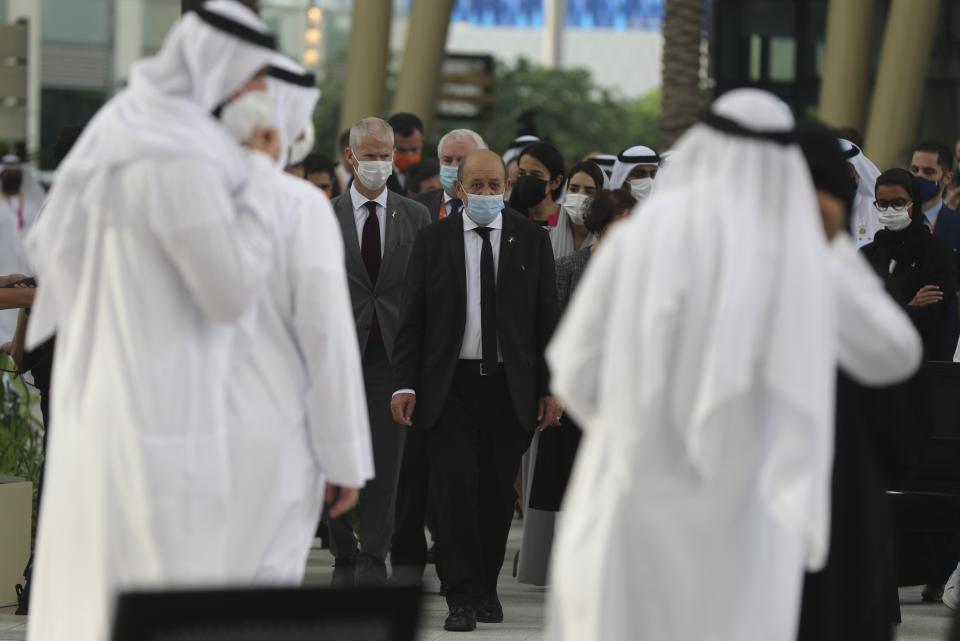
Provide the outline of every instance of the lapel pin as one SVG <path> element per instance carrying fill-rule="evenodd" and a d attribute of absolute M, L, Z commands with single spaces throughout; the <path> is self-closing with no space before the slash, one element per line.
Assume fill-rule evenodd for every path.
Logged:
<path fill-rule="evenodd" d="M 509 244 L 513 244 L 515 241 L 515 237 L 511 235 L 511 236 L 508 237 L 508 242 Z"/>
<path fill-rule="evenodd" d="M 392 219 L 393 218 L 396 218 L 397 214 L 397 211 L 395 210 L 393 210 L 391 214 Z"/>

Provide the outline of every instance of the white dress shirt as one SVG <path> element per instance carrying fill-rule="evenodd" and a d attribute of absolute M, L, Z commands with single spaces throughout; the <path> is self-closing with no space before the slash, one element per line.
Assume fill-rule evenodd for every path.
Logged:
<path fill-rule="evenodd" d="M 356 225 L 358 241 L 362 249 L 363 229 L 370 213 L 365 205 L 370 200 L 358 192 L 354 183 L 350 189 L 350 193 Z M 385 243 L 385 232 L 386 206 L 388 190 L 385 187 L 382 192 L 373 201 L 377 203 L 377 214 L 380 230 L 381 257 L 383 254 Z"/>
<path fill-rule="evenodd" d="M 464 237 L 464 251 L 466 274 L 466 319 L 459 359 L 474 360 L 482 360 L 481 290 L 480 271 L 481 256 L 483 240 L 480 235 L 472 230 L 480 227 L 465 214 L 463 218 Z M 498 270 L 502 224 L 502 212 L 487 226 L 491 228 L 490 239 L 493 255 L 495 275 Z M 414 389 L 405 388 L 394 391 L 393 396 L 401 394 L 416 394 Z M 498 339 L 498 362 L 503 362 Z"/>
<path fill-rule="evenodd" d="M 463 215 L 465 265 L 466 269 L 466 317 L 463 339 L 459 359 L 482 360 L 481 295 L 481 267 L 482 237 L 474 231 L 479 227 L 469 216 Z M 492 230 L 490 234 L 495 274 L 498 270 L 502 224 L 502 212 L 488 226 Z M 502 362 L 498 339 L 498 361 Z"/>

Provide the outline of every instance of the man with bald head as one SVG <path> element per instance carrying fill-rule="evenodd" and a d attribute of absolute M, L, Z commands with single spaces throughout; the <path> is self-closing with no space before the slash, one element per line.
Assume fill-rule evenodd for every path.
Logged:
<path fill-rule="evenodd" d="M 548 233 L 505 205 L 502 198 L 509 185 L 503 160 L 490 150 L 475 150 L 460 164 L 455 190 L 464 210 L 418 232 L 407 272 L 394 359 L 399 385 L 390 405 L 395 421 L 426 435 L 429 463 L 436 482 L 439 538 L 439 559 L 447 589 L 448 614 L 445 629 L 468 632 L 480 623 L 500 623 L 504 612 L 497 596 L 497 580 L 502 567 L 515 499 L 513 485 L 522 456 L 531 442 L 533 431 L 559 424 L 561 408 L 549 394 L 548 374 L 543 355 L 558 317 L 553 255 Z"/>
<path fill-rule="evenodd" d="M 416 231 L 432 222 L 425 206 L 387 190 L 386 184 L 393 171 L 394 132 L 388 123 L 378 118 L 365 118 L 350 129 L 349 146 L 344 149 L 344 162 L 351 166 L 355 178 L 349 190 L 332 201 L 344 238 L 346 266 L 363 367 L 373 449 L 375 477 L 360 492 L 359 547 L 353 529 L 353 513 L 328 522 L 331 534 L 331 549 L 336 559 L 334 582 L 340 585 L 376 585 L 386 580 L 385 559 L 393 532 L 396 491 L 405 434 L 390 418 L 390 397 L 396 386 L 391 363 L 397 331 L 404 275 Z"/>

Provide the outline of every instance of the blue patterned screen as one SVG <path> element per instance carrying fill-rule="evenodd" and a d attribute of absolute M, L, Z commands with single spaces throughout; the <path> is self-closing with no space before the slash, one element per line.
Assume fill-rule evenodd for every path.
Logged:
<path fill-rule="evenodd" d="M 583 29 L 597 28 L 622 30 L 633 29 L 659 29 L 663 13 L 664 0 L 568 0 L 566 24 L 568 28 Z M 495 27 L 543 28 L 543 0 L 457 0 L 452 17 L 453 22 L 466 22 L 476 26 Z M 408 11 L 413 0 L 401 0 L 401 11 Z"/>

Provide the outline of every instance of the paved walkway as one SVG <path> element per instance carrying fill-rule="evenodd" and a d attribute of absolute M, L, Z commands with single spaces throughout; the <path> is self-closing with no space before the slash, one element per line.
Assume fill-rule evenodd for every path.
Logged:
<path fill-rule="evenodd" d="M 444 632 L 442 626 L 446 613 L 445 601 L 437 593 L 439 586 L 432 568 L 428 568 L 426 580 L 427 595 L 421 621 L 421 631 L 418 641 L 461 639 L 465 641 L 541 641 L 542 633 L 544 590 L 518 584 L 511 576 L 512 562 L 507 562 L 501 575 L 500 593 L 505 613 L 505 621 L 501 624 L 480 624 L 476 632 L 468 634 Z M 920 588 L 906 588 L 901 591 L 904 622 L 898 631 L 897 641 L 945 641 L 954 614 L 944 606 L 924 604 L 920 602 Z M 317 548 L 312 551 L 307 572 L 307 583 L 313 585 L 326 585 L 332 572 L 332 559 L 328 552 Z M 26 620 L 13 614 L 13 608 L 0 609 L 0 641 L 24 641 Z M 507 558 L 511 561 L 520 543 L 520 523 L 516 522 L 511 532 Z"/>

